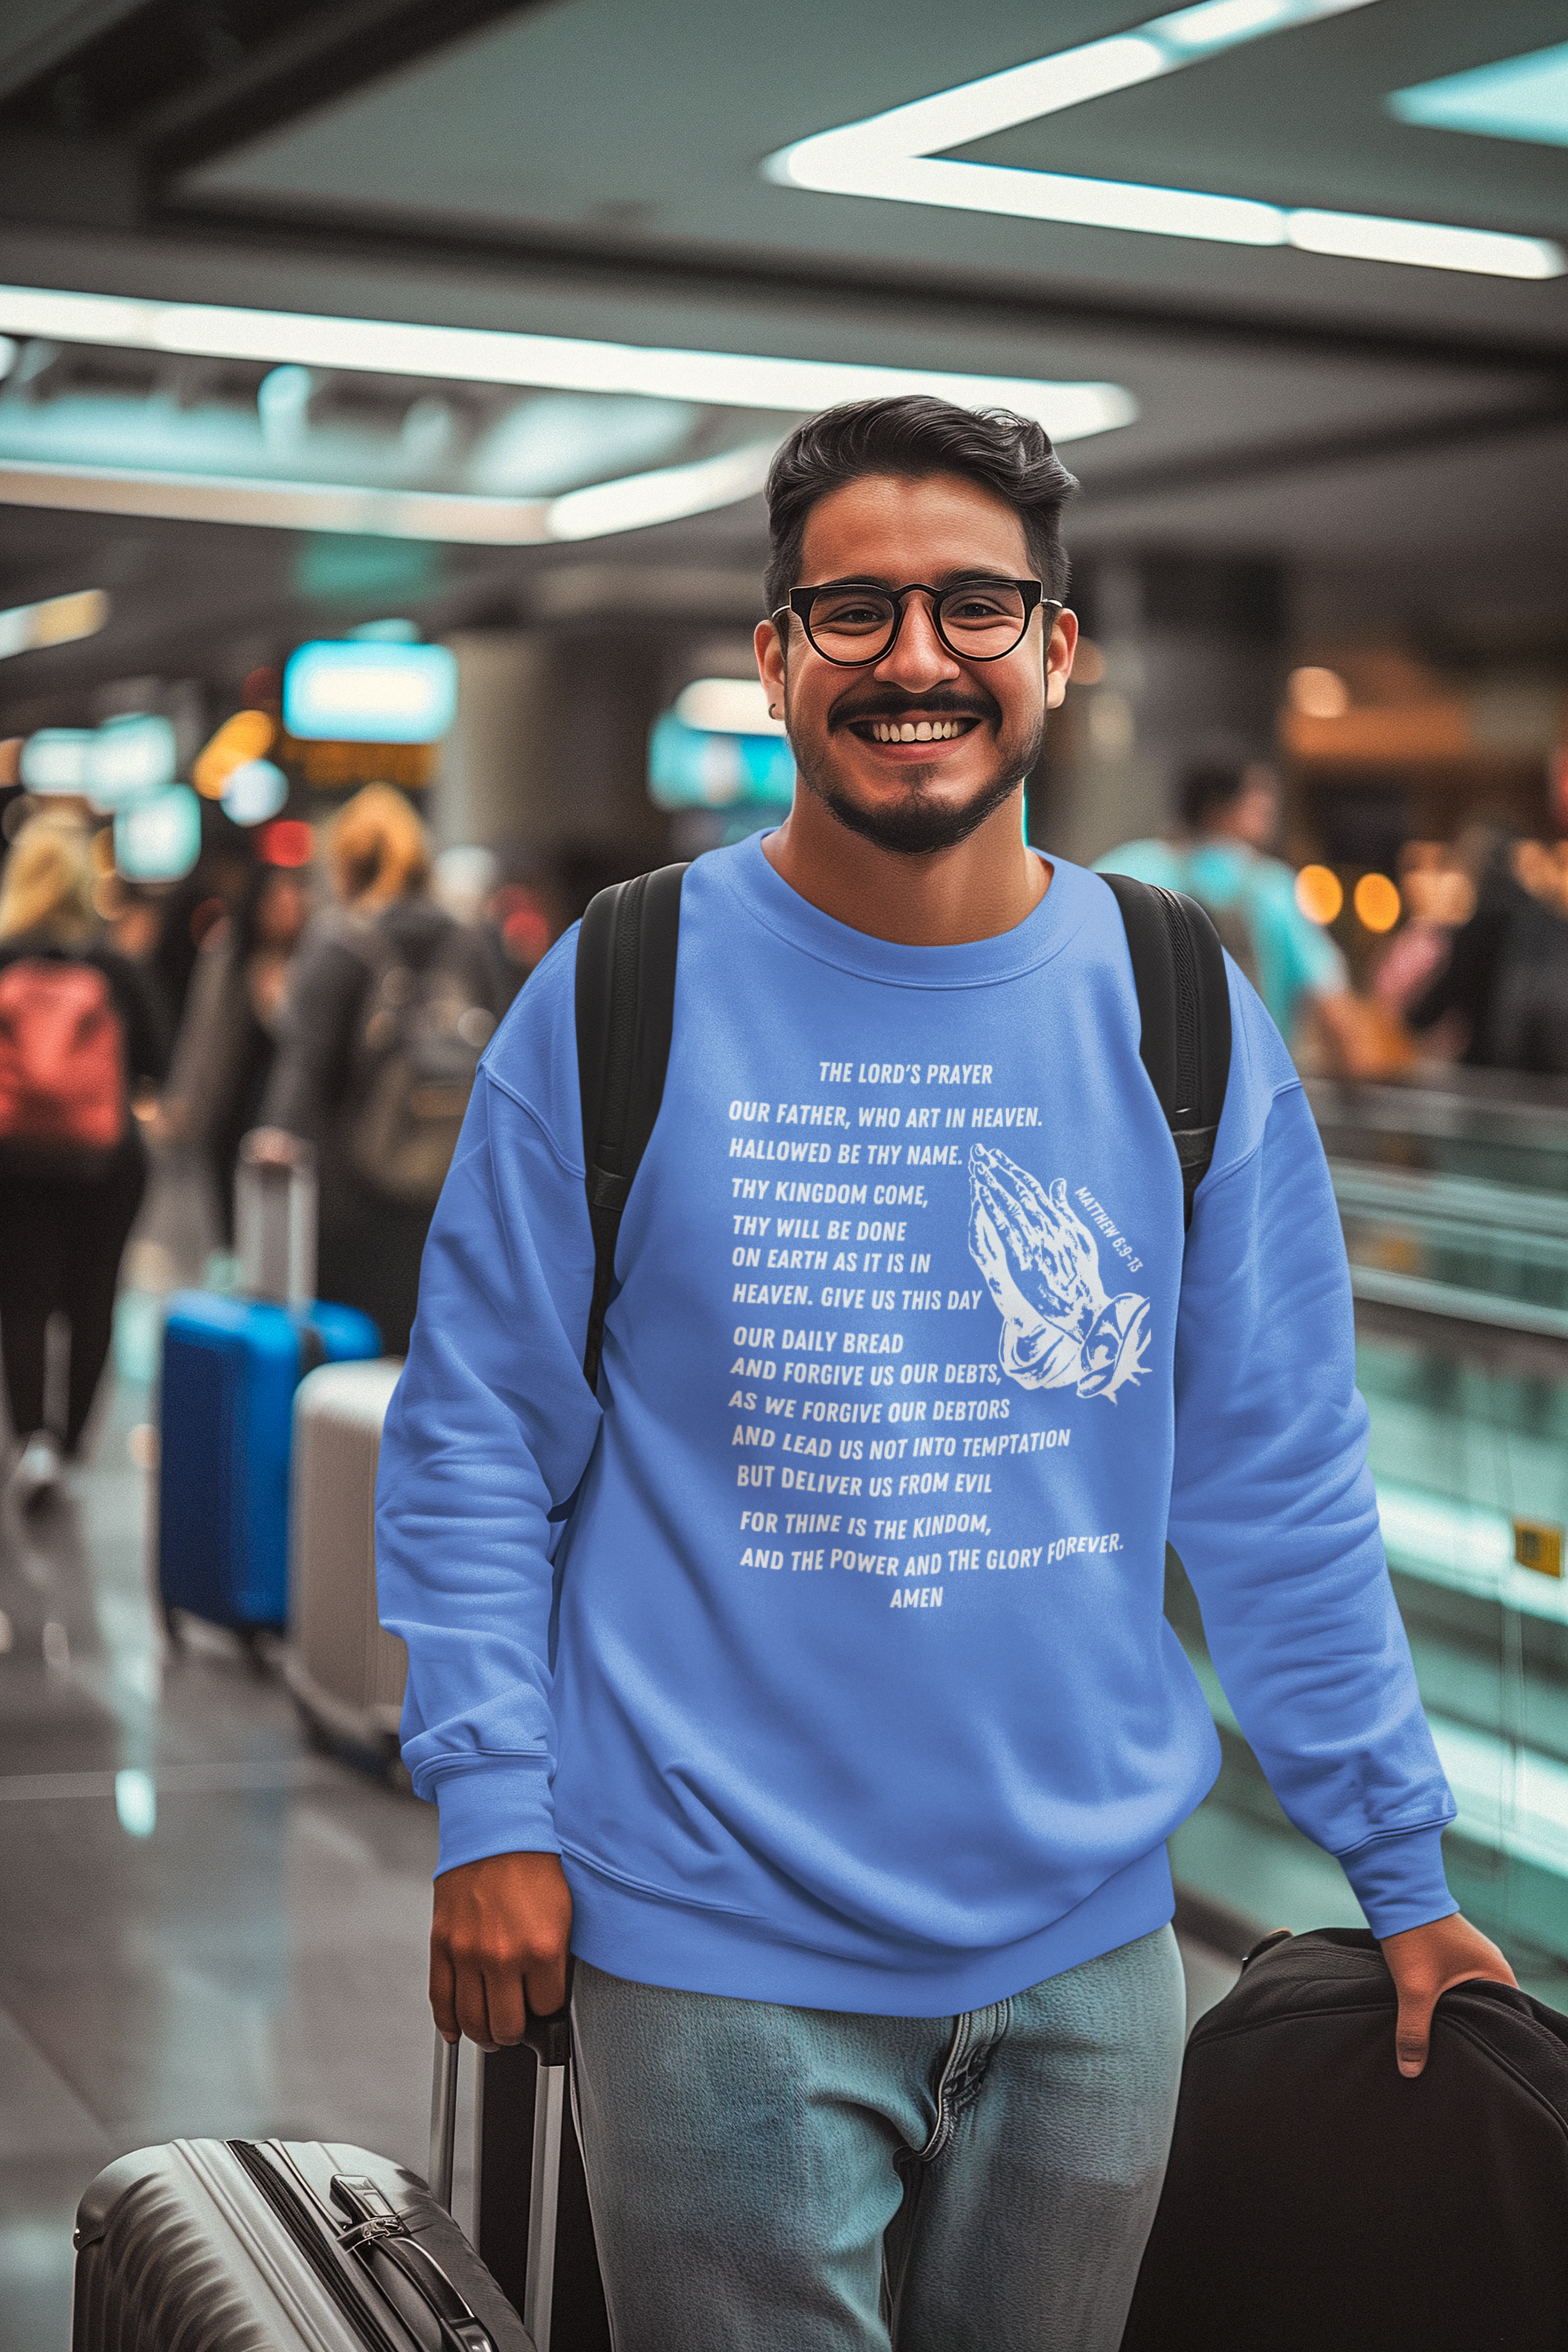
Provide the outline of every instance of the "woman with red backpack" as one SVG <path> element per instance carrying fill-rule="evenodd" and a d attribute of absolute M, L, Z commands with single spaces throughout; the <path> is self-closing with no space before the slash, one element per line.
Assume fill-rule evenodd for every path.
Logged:
<path fill-rule="evenodd" d="M 62 1460 L 75 1454 L 109 1351 L 120 1260 L 146 1185 L 146 1154 L 131 1108 L 133 1087 L 163 1077 L 168 1048 L 157 1008 L 135 966 L 100 943 L 92 905 L 93 871 L 88 840 L 79 829 L 40 816 L 20 829 L 0 879 L 0 1349 L 16 1452 L 12 1489 L 25 1507 L 43 1501 L 58 1487 Z M 47 1400 L 47 1326 L 56 1314 L 69 1327 L 68 1369 L 62 1410 Z"/>

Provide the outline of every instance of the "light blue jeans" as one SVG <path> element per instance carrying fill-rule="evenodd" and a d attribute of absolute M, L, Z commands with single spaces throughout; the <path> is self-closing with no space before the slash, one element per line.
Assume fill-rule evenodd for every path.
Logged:
<path fill-rule="evenodd" d="M 1115 2352 L 1162 2182 L 1174 2109 L 1184 2032 L 1184 1969 L 1169 1927 L 1011 1998 L 962 2016 L 921 2020 L 805 2010 L 640 1986 L 577 1962 L 574 1997 L 579 2126 L 616 2352 Z"/>

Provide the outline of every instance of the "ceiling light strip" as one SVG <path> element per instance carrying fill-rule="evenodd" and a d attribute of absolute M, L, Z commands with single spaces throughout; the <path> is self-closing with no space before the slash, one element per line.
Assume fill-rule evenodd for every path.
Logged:
<path fill-rule="evenodd" d="M 578 541 L 646 528 L 730 506 L 761 491 L 775 445 L 770 438 L 681 467 L 661 468 L 543 499 L 369 489 L 352 486 L 293 483 L 129 468 L 26 464 L 0 458 L 0 504 L 135 514 L 157 518 L 467 544 L 512 546 Z"/>
<path fill-rule="evenodd" d="M 785 414 L 807 414 L 846 401 L 922 392 L 970 407 L 1002 405 L 1038 419 L 1058 442 L 1080 438 L 1131 423 L 1138 405 L 1125 387 L 1107 383 L 1061 382 L 737 353 L 656 348 L 525 333 L 140 299 L 20 287 L 0 287 L 0 333 L 205 357 L 342 369 L 407 377 L 604 394 L 629 394 Z"/>
<path fill-rule="evenodd" d="M 1203 4 L 1152 19 L 1133 30 L 1043 57 L 893 109 L 854 124 L 821 133 L 784 152 L 788 157 L 809 148 L 828 155 L 851 145 L 860 156 L 879 151 L 889 159 L 934 154 L 1080 105 L 1288 27 L 1373 5 L 1373 0 L 1203 0 Z"/>
<path fill-rule="evenodd" d="M 110 616 L 110 599 L 103 591 L 83 590 L 0 612 L 0 659 L 81 639 L 100 632 Z"/>
<path fill-rule="evenodd" d="M 1150 20 L 1131 32 L 1063 51 L 808 137 L 767 158 L 763 176 L 802 189 L 1070 225 L 1256 247 L 1288 247 L 1338 257 L 1531 280 L 1561 275 L 1568 262 L 1554 241 L 1466 226 L 1277 205 L 1235 196 L 950 160 L 937 151 L 961 146 L 1167 73 L 1278 31 L 1373 4 L 1373 0 L 1201 0 L 1203 4 Z"/>

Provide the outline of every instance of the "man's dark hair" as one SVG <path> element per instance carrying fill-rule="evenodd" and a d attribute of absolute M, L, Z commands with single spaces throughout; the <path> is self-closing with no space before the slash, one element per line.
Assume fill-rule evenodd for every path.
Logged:
<path fill-rule="evenodd" d="M 822 497 L 864 476 L 889 475 L 914 478 L 950 473 L 975 483 L 1015 509 L 1023 526 L 1030 560 L 1050 599 L 1066 597 L 1070 566 L 1058 535 L 1061 509 L 1079 486 L 1054 453 L 1049 438 L 1038 423 L 1004 410 L 971 411 L 932 397 L 910 395 L 850 404 L 826 411 L 802 424 L 775 455 L 766 484 L 772 550 L 764 583 L 769 613 L 779 609 L 798 580 L 805 528 L 811 509 Z"/>
<path fill-rule="evenodd" d="M 1210 816 L 1234 804 L 1245 790 L 1250 771 L 1260 763 L 1257 758 L 1239 747 L 1208 751 L 1190 761 L 1179 773 L 1176 790 L 1177 810 L 1184 827 L 1198 832 Z"/>

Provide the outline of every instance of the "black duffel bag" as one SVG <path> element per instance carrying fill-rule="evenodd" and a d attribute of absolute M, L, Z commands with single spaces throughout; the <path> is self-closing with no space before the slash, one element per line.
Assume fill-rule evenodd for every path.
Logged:
<path fill-rule="evenodd" d="M 1122 2342 L 1122 2352 L 1563 2352 L 1568 2346 L 1568 2019 L 1525 1993 L 1492 1981 L 1466 1982 L 1440 1999 L 1424 2074 L 1407 2080 L 1395 2068 L 1395 1990 L 1376 1942 L 1366 1931 L 1331 1929 L 1270 1939 L 1255 1950 L 1235 1989 L 1195 2026 L 1187 2049 L 1169 2169 Z"/>

